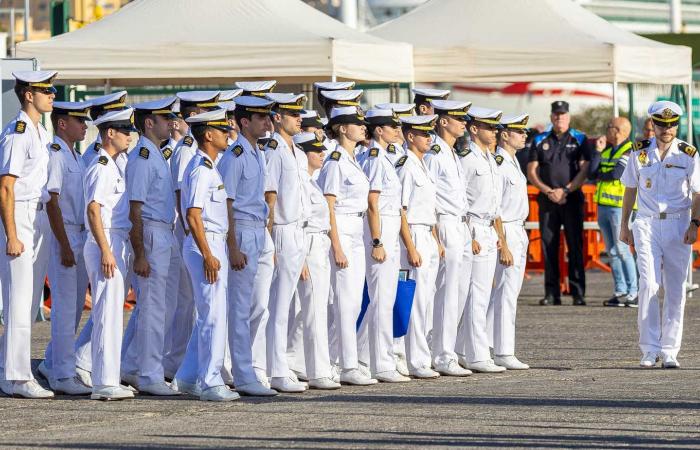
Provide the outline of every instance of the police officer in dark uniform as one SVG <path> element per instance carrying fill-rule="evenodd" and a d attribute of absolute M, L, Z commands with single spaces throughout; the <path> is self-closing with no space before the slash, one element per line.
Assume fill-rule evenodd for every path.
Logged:
<path fill-rule="evenodd" d="M 539 222 L 545 261 L 545 297 L 540 301 L 541 305 L 561 304 L 559 276 L 559 257 L 560 229 L 563 224 L 568 250 L 569 283 L 574 305 L 585 305 L 585 277 L 583 257 L 583 209 L 584 197 L 580 189 L 586 178 L 591 152 L 585 134 L 570 127 L 569 103 L 563 101 L 554 101 L 551 106 L 551 129 L 536 136 L 530 147 L 527 173 L 529 181 L 541 191 L 538 196 L 539 214 Z"/>

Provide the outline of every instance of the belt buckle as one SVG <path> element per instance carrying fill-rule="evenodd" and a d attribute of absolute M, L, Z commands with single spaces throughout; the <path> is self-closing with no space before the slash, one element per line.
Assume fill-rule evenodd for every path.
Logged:
<path fill-rule="evenodd" d="M 665 212 L 663 212 L 659 214 L 659 219 L 661 220 L 665 220 L 667 217 L 667 213 Z"/>

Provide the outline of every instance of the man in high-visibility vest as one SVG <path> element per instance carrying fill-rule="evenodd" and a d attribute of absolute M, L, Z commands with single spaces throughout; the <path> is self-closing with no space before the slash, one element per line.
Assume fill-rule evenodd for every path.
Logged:
<path fill-rule="evenodd" d="M 610 262 L 614 284 L 614 297 L 604 301 L 604 306 L 619 307 L 637 307 L 638 280 L 635 261 L 628 245 L 618 240 L 621 223 L 622 202 L 625 188 L 620 179 L 624 171 L 633 146 L 629 138 L 631 127 L 630 121 L 623 117 L 615 117 L 608 122 L 606 135 L 599 138 L 596 143 L 596 152 L 593 156 L 590 167 L 590 178 L 597 181 L 596 193 L 594 199 L 598 206 L 598 224 L 605 243 L 606 249 L 610 257 Z"/>

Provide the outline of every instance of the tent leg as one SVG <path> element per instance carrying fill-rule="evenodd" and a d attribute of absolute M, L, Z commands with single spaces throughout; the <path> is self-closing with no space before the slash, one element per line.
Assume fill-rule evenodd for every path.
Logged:
<path fill-rule="evenodd" d="M 632 125 L 631 136 L 635 137 L 637 129 L 636 131 L 634 108 L 634 87 L 632 83 L 627 84 L 628 90 L 628 104 L 629 118 Z"/>
<path fill-rule="evenodd" d="M 105 95 L 111 93 L 111 81 L 108 79 L 105 80 L 104 89 L 104 93 Z"/>
<path fill-rule="evenodd" d="M 612 83 L 613 97 L 613 114 L 614 118 L 619 116 L 619 112 L 618 91 L 618 83 L 619 82 L 615 81 Z"/>

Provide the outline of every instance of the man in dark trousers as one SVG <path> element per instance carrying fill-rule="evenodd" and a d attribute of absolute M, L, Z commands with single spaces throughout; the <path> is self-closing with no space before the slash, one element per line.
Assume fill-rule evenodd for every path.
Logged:
<path fill-rule="evenodd" d="M 584 197 L 580 189 L 586 178 L 591 152 L 585 134 L 570 127 L 569 103 L 562 101 L 554 101 L 551 106 L 551 129 L 536 136 L 530 147 L 527 173 L 529 181 L 538 188 L 539 222 L 545 262 L 545 297 L 540 301 L 541 305 L 561 304 L 559 257 L 560 229 L 563 224 L 568 251 L 569 284 L 574 305 L 585 305 L 585 277 L 583 257 L 583 211 Z"/>

